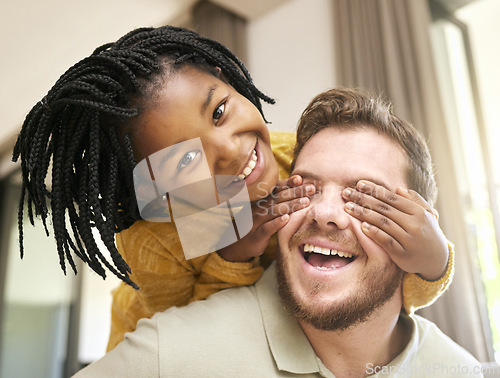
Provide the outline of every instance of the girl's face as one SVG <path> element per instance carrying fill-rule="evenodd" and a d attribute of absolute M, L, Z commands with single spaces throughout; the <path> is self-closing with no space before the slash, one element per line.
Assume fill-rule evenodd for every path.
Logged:
<path fill-rule="evenodd" d="M 196 180 L 197 175 L 201 178 L 208 167 L 212 176 L 219 175 L 232 175 L 235 180 L 245 180 L 251 201 L 267 196 L 278 181 L 278 168 L 271 149 L 269 131 L 259 111 L 250 101 L 217 77 L 193 67 L 187 66 L 168 77 L 163 86 L 153 97 L 134 128 L 133 138 L 137 161 L 141 160 L 156 152 L 172 146 L 162 159 L 168 162 L 162 170 L 162 180 L 166 180 L 177 187 Z M 199 142 L 203 145 L 200 149 Z"/>

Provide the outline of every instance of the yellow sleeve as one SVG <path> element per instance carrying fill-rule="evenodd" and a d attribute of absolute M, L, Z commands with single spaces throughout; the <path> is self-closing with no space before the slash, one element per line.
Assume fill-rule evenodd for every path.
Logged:
<path fill-rule="evenodd" d="M 403 281 L 403 306 L 406 312 L 410 314 L 421 308 L 429 306 L 437 300 L 448 288 L 453 279 L 454 271 L 454 247 L 452 243 L 448 241 L 449 256 L 447 270 L 443 276 L 439 280 L 433 281 L 428 281 L 424 279 L 417 274 L 410 273 L 405 273 Z"/>
<path fill-rule="evenodd" d="M 271 145 L 274 156 L 278 164 L 279 172 L 279 179 L 285 179 L 289 177 L 291 164 L 293 157 L 293 149 L 296 141 L 296 137 L 295 133 L 285 132 L 280 132 L 274 131 L 270 132 L 271 140 Z"/>
<path fill-rule="evenodd" d="M 183 306 L 194 300 L 202 299 L 224 288 L 252 284 L 259 279 L 263 270 L 257 257 L 250 262 L 240 263 L 228 262 L 219 257 L 215 252 L 189 260 L 185 259 L 175 225 L 170 223 L 156 223 L 144 221 L 138 221 L 128 229 L 117 234 L 116 239 L 118 250 L 131 268 L 131 279 L 141 288 L 137 290 L 122 283 L 113 293 L 111 331 L 108 343 L 108 351 L 122 341 L 125 333 L 134 331 L 138 320 L 173 306 Z"/>

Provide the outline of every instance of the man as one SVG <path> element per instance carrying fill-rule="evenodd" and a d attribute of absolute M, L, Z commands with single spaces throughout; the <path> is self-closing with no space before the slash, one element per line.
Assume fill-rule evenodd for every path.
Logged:
<path fill-rule="evenodd" d="M 318 189 L 309 206 L 292 214 L 288 223 L 278 234 L 280 246 L 276 266 L 272 265 L 254 286 L 225 290 L 181 309 L 174 308 L 139 322 L 137 330 L 103 358 L 82 371 L 80 376 L 265 377 L 279 376 L 330 377 L 397 376 L 481 376 L 480 365 L 471 355 L 440 332 L 434 324 L 419 317 L 402 312 L 402 271 L 381 248 L 366 235 L 367 225 L 349 214 L 362 208 L 358 205 L 390 207 L 374 198 L 388 198 L 400 188 L 416 189 L 428 200 L 432 200 L 434 187 L 427 148 L 421 137 L 407 124 L 394 117 L 383 103 L 355 90 L 332 90 L 317 96 L 303 113 L 299 127 L 293 172 L 302 176 L 305 182 L 313 182 Z M 354 189 L 361 189 L 362 179 L 368 179 L 386 188 L 380 194 L 369 198 Z M 391 216 L 378 217 L 388 224 Z"/>

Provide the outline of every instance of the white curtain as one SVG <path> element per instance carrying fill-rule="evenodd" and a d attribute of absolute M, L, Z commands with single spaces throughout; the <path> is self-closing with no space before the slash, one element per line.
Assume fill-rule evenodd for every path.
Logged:
<path fill-rule="evenodd" d="M 440 223 L 449 240 L 456 245 L 456 274 L 450 289 L 433 305 L 419 313 L 433 321 L 448 335 L 482 361 L 493 361 L 486 322 L 484 298 L 475 261 L 475 245 L 468 238 L 457 178 L 451 158 L 451 148 L 447 133 L 433 61 L 429 30 L 431 19 L 427 0 L 332 0 L 334 4 L 334 38 L 336 45 L 338 85 L 369 88 L 385 94 L 393 103 L 396 114 L 414 124 L 425 136 L 429 143 L 435 164 L 439 195 L 437 208 L 441 216 Z"/>

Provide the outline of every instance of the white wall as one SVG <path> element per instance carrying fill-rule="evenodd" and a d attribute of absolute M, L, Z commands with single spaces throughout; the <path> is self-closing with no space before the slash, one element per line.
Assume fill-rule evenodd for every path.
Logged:
<path fill-rule="evenodd" d="M 18 132 L 25 117 L 33 105 L 43 97 L 61 74 L 74 63 L 88 55 L 99 45 L 115 40 L 135 27 L 146 26 L 157 26 L 177 16 L 191 5 L 194 0 L 71 0 L 18 0 L 0 2 L 0 49 L 1 53 L 0 66 L 0 112 L 1 116 L 0 135 L 0 146 Z"/>
<path fill-rule="evenodd" d="M 277 100 L 277 104 L 273 106 L 268 106 L 264 108 L 267 120 L 272 122 L 270 128 L 275 130 L 294 131 L 301 113 L 312 97 L 335 85 L 333 38 L 333 13 L 330 0 L 292 0 L 250 23 L 249 28 L 249 69 L 258 88 Z"/>
<path fill-rule="evenodd" d="M 16 135 L 26 115 L 33 105 L 42 98 L 59 77 L 68 67 L 89 54 L 99 45 L 114 40 L 133 28 L 141 26 L 159 25 L 180 16 L 196 0 L 105 0 L 55 0 L 47 1 L 20 0 L 0 2 L 0 50 L 2 54 L 0 61 L 0 123 L 0 146 L 7 140 Z M 265 109 L 269 120 L 273 122 L 272 128 L 280 130 L 293 130 L 300 113 L 312 96 L 334 85 L 332 12 L 329 0 L 291 0 L 249 23 L 249 67 L 256 84 L 278 100 L 278 105 Z"/>

